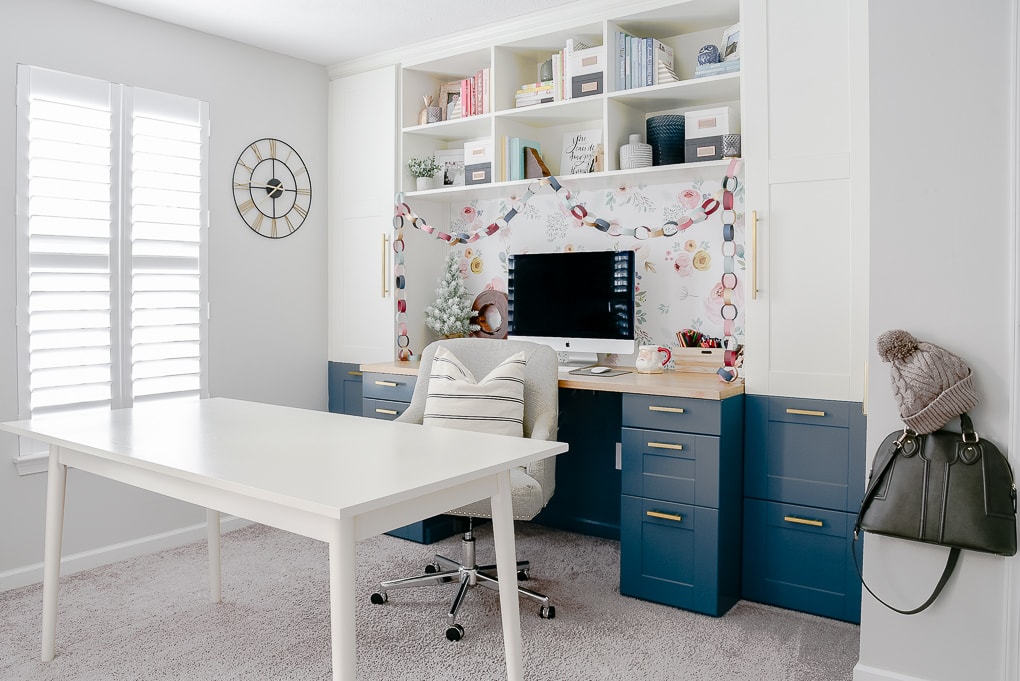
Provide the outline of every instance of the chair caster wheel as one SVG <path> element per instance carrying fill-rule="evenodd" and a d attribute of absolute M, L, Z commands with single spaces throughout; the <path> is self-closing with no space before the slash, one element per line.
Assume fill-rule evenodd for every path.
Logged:
<path fill-rule="evenodd" d="M 383 592 L 376 592 L 371 595 L 370 599 L 372 604 L 379 605 L 385 604 L 388 600 L 387 594 Z"/>
<path fill-rule="evenodd" d="M 517 573 L 517 577 L 518 581 L 527 581 L 530 579 L 530 575 L 529 571 L 525 569 L 526 570 L 519 570 Z"/>
<path fill-rule="evenodd" d="M 454 642 L 461 640 L 464 634 L 464 628 L 459 624 L 454 624 L 446 629 L 445 635 L 449 641 Z"/>
<path fill-rule="evenodd" d="M 427 574 L 432 574 L 436 573 L 440 571 L 440 566 L 436 563 L 429 563 L 424 568 L 424 572 Z"/>
<path fill-rule="evenodd" d="M 539 614 L 541 618 L 546 619 L 551 619 L 555 618 L 556 611 L 555 610 L 555 606 L 549 605 L 551 606 L 544 606 L 540 607 Z"/>

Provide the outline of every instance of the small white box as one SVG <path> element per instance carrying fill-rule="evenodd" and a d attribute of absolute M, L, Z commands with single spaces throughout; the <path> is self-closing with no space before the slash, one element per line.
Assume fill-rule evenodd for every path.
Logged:
<path fill-rule="evenodd" d="M 464 160 L 465 166 L 486 163 L 492 163 L 494 160 L 494 149 L 493 138 L 488 137 L 478 139 L 465 141 L 464 146 Z"/>
<path fill-rule="evenodd" d="M 578 50 L 569 55 L 569 76 L 574 77 L 595 73 L 601 73 L 605 71 L 606 51 L 605 46 L 597 46 L 595 47 Z"/>
<path fill-rule="evenodd" d="M 685 119 L 684 130 L 686 139 L 692 139 L 732 134 L 739 132 L 739 121 L 730 107 L 717 107 L 717 108 L 689 111 L 684 114 Z"/>

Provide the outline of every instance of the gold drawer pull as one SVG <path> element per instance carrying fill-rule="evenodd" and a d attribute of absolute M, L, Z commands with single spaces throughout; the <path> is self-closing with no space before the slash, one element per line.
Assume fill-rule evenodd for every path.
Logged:
<path fill-rule="evenodd" d="M 387 387 L 397 387 L 398 384 L 396 382 L 375 380 L 377 381 L 373 382 L 377 385 Z"/>
<path fill-rule="evenodd" d="M 389 415 L 396 415 L 399 413 L 395 410 L 379 408 L 376 408 L 375 411 L 377 413 Z"/>
<path fill-rule="evenodd" d="M 682 408 L 672 407 L 656 406 L 652 405 L 647 408 L 651 411 L 665 412 L 674 413 L 684 413 L 685 410 Z"/>
<path fill-rule="evenodd" d="M 802 518 L 791 516 L 785 516 L 783 520 L 790 523 L 806 525 L 817 527 L 823 527 L 823 522 L 819 520 L 804 519 Z"/>
<path fill-rule="evenodd" d="M 362 376 L 364 372 L 358 371 L 348 371 L 349 376 Z"/>
<path fill-rule="evenodd" d="M 683 520 L 682 516 L 678 514 L 671 514 L 655 511 L 646 511 L 646 515 L 652 517 L 680 522 Z"/>
<path fill-rule="evenodd" d="M 792 408 L 787 408 L 786 413 L 794 415 L 799 415 L 812 416 L 823 417 L 827 414 L 823 411 L 809 410 L 798 409 Z"/>
<path fill-rule="evenodd" d="M 666 443 L 652 442 L 648 442 L 647 446 L 651 448 L 657 448 L 677 450 L 682 450 L 684 445 L 678 444 Z"/>

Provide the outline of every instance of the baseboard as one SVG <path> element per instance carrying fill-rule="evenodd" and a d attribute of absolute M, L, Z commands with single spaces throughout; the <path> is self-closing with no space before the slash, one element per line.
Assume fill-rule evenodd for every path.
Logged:
<path fill-rule="evenodd" d="M 144 537 L 62 557 L 60 573 L 62 576 L 163 550 L 180 546 L 206 539 L 206 523 L 194 525 L 167 532 Z M 0 573 L 0 592 L 41 582 L 43 578 L 43 563 L 40 562 Z M 221 521 L 221 532 L 231 531 L 249 525 L 252 521 L 231 516 L 222 516 Z"/>
<path fill-rule="evenodd" d="M 920 677 L 911 676 L 874 667 L 858 663 L 854 668 L 853 681 L 929 681 Z"/>

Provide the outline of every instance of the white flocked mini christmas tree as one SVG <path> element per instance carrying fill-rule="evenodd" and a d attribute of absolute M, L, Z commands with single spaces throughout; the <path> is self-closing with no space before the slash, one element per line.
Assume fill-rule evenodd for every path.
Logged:
<path fill-rule="evenodd" d="M 429 329 L 444 337 L 467 336 L 470 332 L 479 330 L 479 326 L 470 322 L 476 313 L 471 309 L 471 303 L 460 270 L 458 258 L 455 252 L 449 251 L 436 293 L 436 299 L 425 311 L 425 323 Z"/>

